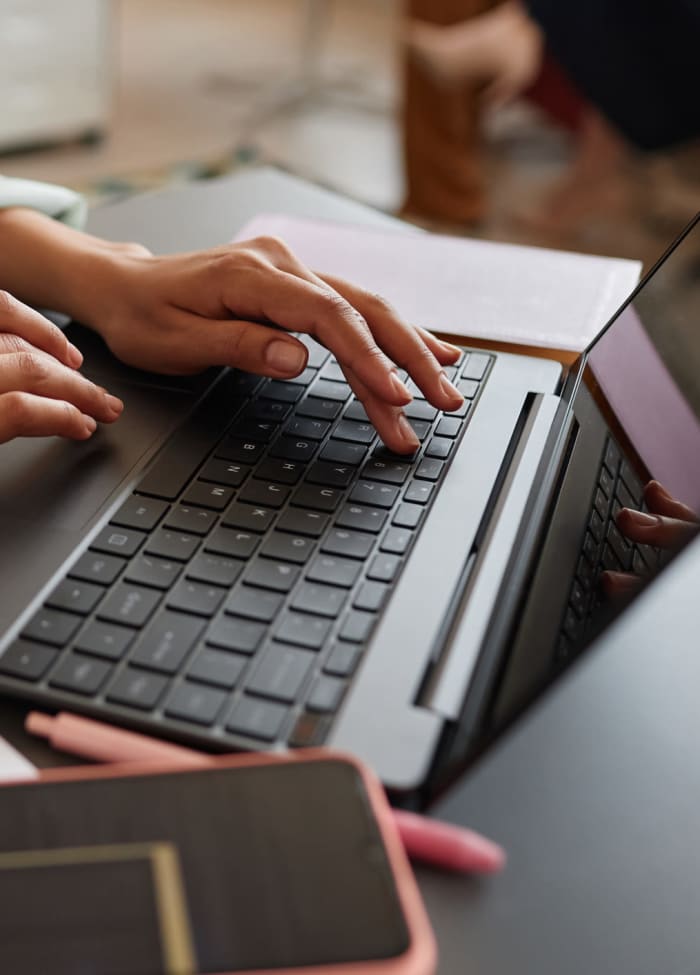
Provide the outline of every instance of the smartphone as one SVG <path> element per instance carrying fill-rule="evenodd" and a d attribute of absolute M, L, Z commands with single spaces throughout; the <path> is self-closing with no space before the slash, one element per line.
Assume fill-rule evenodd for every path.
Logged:
<path fill-rule="evenodd" d="M 432 975 L 437 964 L 434 938 L 381 785 L 367 769 L 351 757 L 315 750 L 281 756 L 255 755 L 215 758 L 201 769 L 145 764 L 90 766 L 60 771 L 53 780 L 5 786 L 0 804 L 0 887 L 14 907 L 0 916 L 0 972 L 11 975 L 7 962 L 22 957 L 21 975 L 44 974 L 49 957 L 52 975 L 89 971 L 93 975 L 193 975 L 197 973 L 327 973 L 331 975 Z M 25 942 L 17 942 L 18 920 L 24 918 Z M 2 950 L 14 951 L 3 963 Z"/>

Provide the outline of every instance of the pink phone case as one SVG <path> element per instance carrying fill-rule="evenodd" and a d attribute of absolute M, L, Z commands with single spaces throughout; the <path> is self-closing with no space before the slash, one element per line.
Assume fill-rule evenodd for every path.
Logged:
<path fill-rule="evenodd" d="M 392 872 L 410 939 L 409 948 L 401 955 L 393 958 L 321 966 L 268 969 L 231 973 L 222 972 L 217 975 L 330 975 L 434 975 L 437 961 L 436 942 L 414 876 L 395 825 L 392 812 L 380 782 L 369 769 L 351 755 L 321 749 L 308 749 L 281 755 L 257 753 L 219 757 L 200 756 L 207 761 L 197 761 L 196 766 L 191 763 L 144 761 L 93 766 L 89 765 L 45 770 L 38 781 L 31 783 L 24 782 L 15 784 L 40 788 L 42 782 L 111 778 L 123 776 L 164 774 L 179 770 L 185 773 L 207 765 L 229 768 L 239 768 L 285 762 L 306 762 L 335 760 L 351 764 L 359 773 L 375 816 Z"/>

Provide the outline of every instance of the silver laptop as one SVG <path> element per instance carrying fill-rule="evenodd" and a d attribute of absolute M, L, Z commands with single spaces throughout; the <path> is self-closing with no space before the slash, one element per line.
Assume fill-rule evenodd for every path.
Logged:
<path fill-rule="evenodd" d="M 383 448 L 331 356 L 311 340 L 306 372 L 292 382 L 271 381 L 229 369 L 179 381 L 143 373 L 118 364 L 93 334 L 72 323 L 73 339 L 86 354 L 85 371 L 126 400 L 124 417 L 85 444 L 19 440 L 1 447 L 0 517 L 3 541 L 0 599 L 0 690 L 50 708 L 77 711 L 212 750 L 263 749 L 325 745 L 358 753 L 395 793 L 430 793 L 457 763 L 478 750 L 582 650 L 611 612 L 599 594 L 598 577 L 605 568 L 652 578 L 665 561 L 653 547 L 630 544 L 618 531 L 614 516 L 622 506 L 644 507 L 643 484 L 653 475 L 690 506 L 700 503 L 700 343 L 696 263 L 700 234 L 697 217 L 567 376 L 554 361 L 467 349 L 451 373 L 466 402 L 457 414 L 440 414 L 417 395 L 406 411 L 422 445 L 413 458 L 392 455 Z"/>

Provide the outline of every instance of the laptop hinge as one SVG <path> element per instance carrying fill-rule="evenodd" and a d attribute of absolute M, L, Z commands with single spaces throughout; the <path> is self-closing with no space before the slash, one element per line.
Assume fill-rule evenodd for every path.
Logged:
<path fill-rule="evenodd" d="M 560 401 L 556 395 L 536 394 L 526 400 L 503 463 L 488 509 L 454 591 L 415 703 L 451 721 L 459 718 L 494 608 L 501 581 L 509 563 L 511 554 Z"/>

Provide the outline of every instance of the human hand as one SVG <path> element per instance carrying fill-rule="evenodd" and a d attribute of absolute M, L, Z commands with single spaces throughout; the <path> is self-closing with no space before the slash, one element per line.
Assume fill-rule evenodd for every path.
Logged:
<path fill-rule="evenodd" d="M 698 516 L 691 508 L 672 497 L 658 481 L 651 479 L 644 488 L 644 498 L 649 511 L 645 512 L 624 508 L 618 513 L 617 522 L 619 529 L 630 541 L 663 549 L 675 548 L 698 532 L 700 528 Z M 630 573 L 607 571 L 602 574 L 601 580 L 605 594 L 613 598 L 635 590 L 641 585 L 641 578 Z"/>
<path fill-rule="evenodd" d="M 301 263 L 284 243 L 275 238 L 265 237 L 181 256 L 154 257 L 142 249 L 109 255 L 98 275 L 89 306 L 83 307 L 81 319 L 100 332 L 114 353 L 129 365 L 164 373 L 194 373 L 211 366 L 230 366 L 283 380 L 302 373 L 308 356 L 305 346 L 285 330 L 307 333 L 327 347 L 337 358 L 354 393 L 362 402 L 379 435 L 392 450 L 405 454 L 418 448 L 417 440 L 401 409 L 411 398 L 393 363 L 407 370 L 432 405 L 443 410 L 457 409 L 463 399 L 441 368 L 457 360 L 460 351 L 402 320 L 385 301 L 339 278 L 317 275 Z"/>
<path fill-rule="evenodd" d="M 111 422 L 119 416 L 123 408 L 122 402 L 85 378 L 77 371 L 82 361 L 82 355 L 58 328 L 37 312 L 13 298 L 8 293 L 0 291 L 0 444 L 20 436 L 47 436 L 56 435 L 78 440 L 88 439 L 96 428 L 96 421 Z"/>

